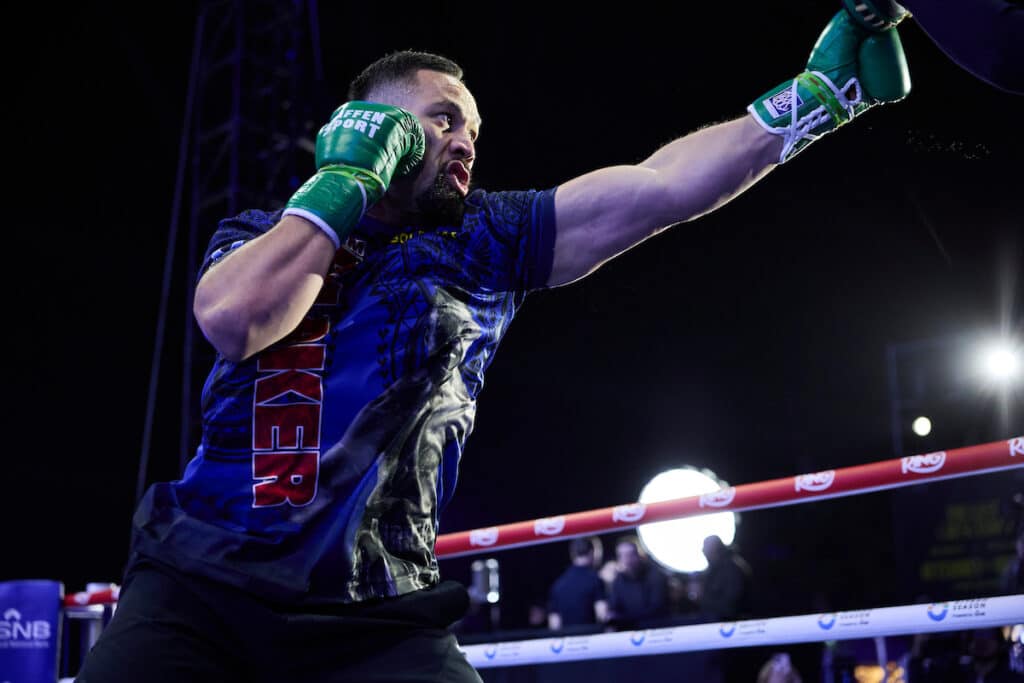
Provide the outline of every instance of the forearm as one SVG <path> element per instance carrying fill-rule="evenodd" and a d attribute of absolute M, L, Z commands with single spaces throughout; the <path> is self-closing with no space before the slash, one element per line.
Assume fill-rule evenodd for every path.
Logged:
<path fill-rule="evenodd" d="M 334 246 L 319 228 L 299 217 L 285 216 L 274 228 L 227 256 L 204 275 L 196 289 L 193 310 L 201 330 L 214 347 L 227 358 L 234 361 L 243 360 L 281 339 L 297 327 L 316 299 L 335 254 Z"/>
<path fill-rule="evenodd" d="M 865 29 L 846 9 L 840 9 L 821 33 L 804 70 L 767 91 L 748 106 L 750 115 L 699 130 L 664 146 L 639 165 L 609 167 L 585 174 L 560 186 L 555 197 L 556 220 L 555 253 L 548 286 L 562 285 L 590 273 L 608 260 L 674 224 L 692 220 L 735 198 L 779 163 L 787 161 L 816 140 L 878 104 L 899 101 L 910 91 L 910 81 L 899 37 L 893 28 L 880 31 Z"/>
<path fill-rule="evenodd" d="M 737 119 L 700 129 L 664 146 L 638 166 L 657 172 L 657 183 L 663 188 L 662 197 L 657 203 L 662 213 L 660 222 L 668 224 L 690 220 L 716 209 L 741 193 L 777 165 L 782 144 L 781 137 L 768 133 L 748 115 Z"/>

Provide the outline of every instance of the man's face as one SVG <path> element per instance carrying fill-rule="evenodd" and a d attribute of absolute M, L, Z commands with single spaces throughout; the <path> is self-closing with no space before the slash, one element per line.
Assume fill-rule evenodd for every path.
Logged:
<path fill-rule="evenodd" d="M 394 179 L 392 196 L 400 202 L 405 210 L 420 214 L 429 222 L 450 223 L 457 217 L 460 223 L 463 200 L 470 188 L 472 168 L 475 160 L 475 143 L 481 124 L 475 101 L 464 84 L 452 76 L 429 70 L 419 70 L 417 74 L 415 86 L 393 94 L 391 103 L 406 109 L 417 116 L 424 130 L 426 143 L 424 159 L 421 169 L 415 177 Z"/>
<path fill-rule="evenodd" d="M 639 571 L 641 563 L 640 557 L 636 546 L 631 543 L 621 543 L 616 548 L 616 552 L 617 560 L 621 568 L 621 570 L 629 574 L 634 575 Z"/>

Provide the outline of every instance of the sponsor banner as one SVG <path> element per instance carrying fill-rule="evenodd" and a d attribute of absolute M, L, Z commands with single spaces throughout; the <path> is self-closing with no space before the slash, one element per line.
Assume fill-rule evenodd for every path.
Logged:
<path fill-rule="evenodd" d="M 474 668 L 483 668 L 658 654 L 675 652 L 833 640 L 855 639 L 929 632 L 963 630 L 1018 623 L 1024 615 L 1024 596 L 1016 595 L 936 603 L 744 621 L 702 624 L 637 631 L 466 646 L 461 648 Z"/>
<path fill-rule="evenodd" d="M 821 471 L 823 472 L 799 475 L 795 477 L 795 491 L 821 492 L 830 488 L 835 480 L 836 470 Z"/>
<path fill-rule="evenodd" d="M 63 584 L 57 581 L 45 580 L 14 580 L 0 582 L 0 681 L 52 681 L 57 679 L 58 646 L 60 626 L 60 613 L 64 596 Z"/>
<path fill-rule="evenodd" d="M 966 620 L 972 621 L 980 618 L 983 619 L 988 616 L 990 599 L 979 599 L 961 600 L 930 604 L 925 611 L 927 616 L 932 622 L 939 623 L 947 621 L 952 622 L 962 622 Z M 1024 618 L 1024 613 L 1018 616 L 1018 621 Z"/>
<path fill-rule="evenodd" d="M 470 531 L 469 536 L 469 542 L 470 546 L 485 547 L 491 546 L 495 544 L 499 537 L 499 529 L 496 527 L 490 527 L 488 528 L 478 529 Z"/>
<path fill-rule="evenodd" d="M 899 551 L 899 561 L 893 576 L 896 592 L 902 596 L 928 595 L 944 599 L 957 599 L 1000 592 L 1002 574 L 1014 554 L 1013 524 L 1008 524 L 1004 504 L 1024 487 L 1024 468 L 985 475 L 984 479 L 947 479 L 933 482 L 915 492 L 892 495 L 889 501 L 892 513 L 893 544 Z M 957 466 L 957 460 L 948 453 L 943 469 L 932 475 L 900 474 L 901 478 L 910 481 L 926 481 L 940 478 Z M 1013 460 L 1004 449 L 1001 460 L 1012 465 Z M 1024 466 L 1024 459 L 1017 457 L 1018 462 Z"/>
<path fill-rule="evenodd" d="M 761 641 L 767 636 L 769 620 L 748 620 L 739 622 L 726 622 L 719 625 L 719 635 L 723 641 L 728 641 L 730 646 L 737 646 L 747 644 L 751 644 L 750 641 Z"/>
<path fill-rule="evenodd" d="M 534 523 L 534 534 L 537 536 L 554 536 L 562 533 L 565 527 L 565 516 L 554 517 L 538 519 Z"/>
<path fill-rule="evenodd" d="M 732 503 L 735 498 L 736 492 L 736 487 L 729 487 L 712 493 L 702 494 L 699 499 L 699 507 L 704 508 L 708 507 L 717 508 L 726 507 Z"/>
<path fill-rule="evenodd" d="M 612 514 L 612 521 L 622 523 L 638 523 L 643 519 L 646 513 L 646 505 L 639 503 L 621 505 L 614 508 Z"/>
<path fill-rule="evenodd" d="M 642 631 L 637 631 L 631 632 L 630 639 L 630 643 L 636 648 L 644 648 L 646 649 L 671 647 L 675 644 L 680 636 L 680 629 L 676 628 L 662 628 Z"/>
<path fill-rule="evenodd" d="M 918 474 L 930 474 L 935 473 L 941 470 L 946 461 L 946 451 L 940 451 L 921 455 L 916 455 L 902 458 L 901 463 L 901 473 L 906 474 L 910 472 Z"/>
<path fill-rule="evenodd" d="M 825 614 L 819 615 L 816 623 L 823 633 L 828 632 L 831 638 L 841 639 L 844 634 L 852 629 L 870 628 L 872 610 L 856 610 L 852 611 Z"/>
<path fill-rule="evenodd" d="M 489 644 L 482 646 L 482 652 L 487 661 L 493 662 L 496 666 L 507 662 L 518 663 L 522 656 L 524 648 L 529 649 L 533 641 L 523 641 L 521 642 L 509 642 Z"/>

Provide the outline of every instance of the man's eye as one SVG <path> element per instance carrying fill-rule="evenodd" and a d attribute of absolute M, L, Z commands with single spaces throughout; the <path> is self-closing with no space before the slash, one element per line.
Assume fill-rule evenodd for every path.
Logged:
<path fill-rule="evenodd" d="M 438 118 L 439 118 L 444 122 L 446 126 L 450 127 L 453 122 L 453 118 L 451 114 L 447 113 L 438 114 Z"/>

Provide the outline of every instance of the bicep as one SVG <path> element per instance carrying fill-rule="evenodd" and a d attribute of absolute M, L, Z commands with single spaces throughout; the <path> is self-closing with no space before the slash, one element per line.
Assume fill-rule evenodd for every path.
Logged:
<path fill-rule="evenodd" d="M 611 258 L 649 237 L 671 222 L 658 208 L 664 206 L 662 199 L 665 193 L 660 173 L 656 170 L 640 166 L 615 166 L 597 170 L 574 179 L 560 186 L 555 195 L 555 223 L 557 227 L 551 276 L 548 281 L 549 286 L 566 284 L 586 275 Z"/>
<path fill-rule="evenodd" d="M 589 273 L 606 261 L 671 225 L 694 219 L 728 202 L 760 178 L 777 163 L 781 143 L 780 136 L 769 134 L 749 115 L 741 118 L 702 129 L 667 144 L 636 166 L 615 166 L 588 173 L 561 186 L 555 196 L 556 236 L 552 273 L 547 284 L 553 286 L 570 282 Z"/>

